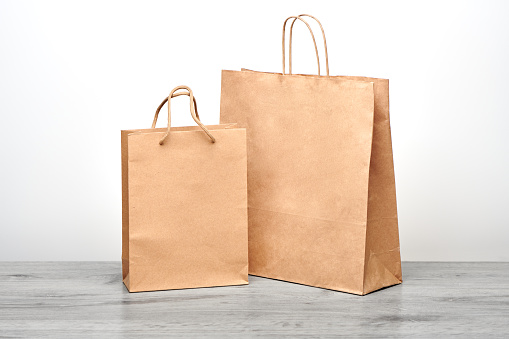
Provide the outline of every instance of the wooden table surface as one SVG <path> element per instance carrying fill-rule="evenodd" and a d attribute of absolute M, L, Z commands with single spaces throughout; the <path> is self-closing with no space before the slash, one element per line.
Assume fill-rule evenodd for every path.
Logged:
<path fill-rule="evenodd" d="M 0 337 L 161 337 L 330 337 L 335 336 L 358 337 L 446 337 L 457 334 L 463 337 L 509 337 L 509 263 L 438 263 L 408 262 L 403 264 L 403 284 L 384 289 L 365 296 L 360 296 L 256 277 L 250 277 L 250 285 L 238 286 L 137 293 L 128 293 L 121 281 L 121 266 L 119 262 L 0 262 Z"/>

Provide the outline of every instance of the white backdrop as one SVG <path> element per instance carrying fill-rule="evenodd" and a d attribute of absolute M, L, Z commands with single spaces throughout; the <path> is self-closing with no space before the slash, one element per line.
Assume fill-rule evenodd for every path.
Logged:
<path fill-rule="evenodd" d="M 286 16 L 307 13 L 320 18 L 328 35 L 331 75 L 363 75 L 390 79 L 391 116 L 399 215 L 402 259 L 430 261 L 509 261 L 509 178 L 508 98 L 509 94 L 509 1 L 481 1 L 257 1 L 243 4 L 237 1 L 46 1 L 0 1 L 0 110 L 1 114 L 0 153 L 0 260 L 120 260 L 121 246 L 120 129 L 149 127 L 156 107 L 174 86 L 185 84 L 194 89 L 202 119 L 208 125 L 219 121 L 220 81 L 221 69 L 250 69 L 281 72 L 281 27 Z M 316 69 L 311 39 L 303 25 L 298 23 L 295 29 L 294 72 L 315 73 Z M 185 99 L 175 99 L 174 125 L 193 125 Z"/>

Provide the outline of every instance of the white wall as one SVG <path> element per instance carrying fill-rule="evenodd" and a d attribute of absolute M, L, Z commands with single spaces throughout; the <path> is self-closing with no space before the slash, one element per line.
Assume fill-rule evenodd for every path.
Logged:
<path fill-rule="evenodd" d="M 509 179 L 508 97 L 509 93 L 509 2 L 505 1 L 340 1 L 255 1 L 248 3 L 233 1 L 16 1 L 0 1 L 0 110 L 1 114 L 0 151 L 0 260 L 120 260 L 121 245 L 120 129 L 149 127 L 156 107 L 172 88 L 181 84 L 189 85 L 195 92 L 203 121 L 210 125 L 219 120 L 220 70 L 247 68 L 266 71 L 281 71 L 281 23 L 289 15 L 308 13 L 320 18 L 327 32 L 331 73 L 389 78 L 391 82 L 391 113 L 402 254 L 403 260 L 435 260 L 488 261 L 509 260 Z M 307 31 L 300 24 L 296 26 L 294 72 L 315 73 L 314 54 Z M 184 99 L 176 99 L 173 119 L 175 125 L 193 125 Z"/>

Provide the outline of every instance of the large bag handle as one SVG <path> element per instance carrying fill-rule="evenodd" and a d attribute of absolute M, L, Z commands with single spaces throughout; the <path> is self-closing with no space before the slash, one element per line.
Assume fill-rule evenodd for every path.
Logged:
<path fill-rule="evenodd" d="M 282 44 L 282 63 L 283 67 L 282 72 L 283 75 L 286 75 L 285 71 L 286 65 L 286 59 L 285 52 L 286 48 L 285 43 L 285 35 L 286 25 L 288 21 L 289 20 L 293 18 L 294 20 L 292 24 L 292 28 L 293 27 L 293 23 L 297 20 L 299 20 L 303 22 L 307 27 L 312 37 L 313 43 L 315 48 L 315 52 L 317 60 L 318 68 L 318 75 L 320 75 L 320 64 L 318 50 L 316 43 L 315 37 L 312 30 L 310 26 L 304 19 L 300 18 L 300 16 L 290 16 L 285 20 L 283 25 Z M 290 44 L 290 48 L 289 69 L 289 73 L 291 76 L 291 43 Z M 290 33 L 291 35 L 291 30 Z M 291 42 L 291 38 L 290 41 Z"/>
<path fill-rule="evenodd" d="M 191 115 L 193 119 L 202 129 L 208 136 L 213 144 L 216 140 L 215 137 L 211 134 L 205 126 L 200 120 L 196 108 L 196 101 L 192 91 L 189 87 L 181 85 L 174 88 L 170 93 L 168 97 L 164 99 L 157 109 L 155 115 L 152 125 L 152 128 L 155 128 L 159 113 L 162 108 L 167 101 L 168 105 L 168 124 L 166 133 L 163 137 L 159 142 L 160 145 L 162 145 L 169 134 L 171 125 L 171 98 L 173 98 L 182 95 L 188 95 L 190 98 L 190 109 Z M 187 92 L 174 93 L 179 90 L 186 90 Z"/>
<path fill-rule="evenodd" d="M 315 20 L 319 25 L 321 30 L 324 43 L 325 56 L 326 60 L 326 73 L 329 78 L 329 68 L 328 53 L 326 39 L 324 30 L 322 25 L 320 21 L 315 17 L 311 15 L 307 14 L 301 14 L 296 17 L 294 16 L 287 18 L 284 23 L 283 30 L 283 74 L 285 74 L 285 31 L 286 23 L 289 19 L 293 18 L 290 28 L 289 45 L 289 74 L 292 75 L 292 47 L 293 31 L 293 27 L 297 19 L 304 22 L 310 31 L 313 39 L 318 65 L 318 75 L 320 75 L 320 66 L 318 52 L 315 38 L 311 28 L 307 22 L 300 17 L 304 16 L 309 17 Z"/>
<path fill-rule="evenodd" d="M 325 33 L 322 25 L 320 21 L 315 17 L 311 15 L 307 14 L 302 14 L 298 16 L 299 18 L 303 16 L 309 17 L 315 20 L 318 24 L 321 30 L 324 43 L 324 47 L 326 63 L 326 73 L 329 78 L 329 67 L 328 52 Z M 296 20 L 297 19 L 294 19 L 290 27 L 289 48 L 289 72 L 291 75 L 292 71 L 292 43 L 293 27 Z"/>

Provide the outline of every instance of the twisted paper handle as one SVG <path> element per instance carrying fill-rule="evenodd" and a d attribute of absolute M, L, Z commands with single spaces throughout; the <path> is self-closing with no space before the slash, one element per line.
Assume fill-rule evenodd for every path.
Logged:
<path fill-rule="evenodd" d="M 182 95 L 188 95 L 190 98 L 190 109 L 191 115 L 193 119 L 202 129 L 208 136 L 213 144 L 216 140 L 215 137 L 210 133 L 200 120 L 197 111 L 196 100 L 191 89 L 186 86 L 177 86 L 171 91 L 169 96 L 163 100 L 161 104 L 157 108 L 154 119 L 152 124 L 152 128 L 155 128 L 159 113 L 162 108 L 167 101 L 168 105 L 168 124 L 166 133 L 163 137 L 159 142 L 161 146 L 169 135 L 171 124 L 171 98 L 173 98 Z M 186 90 L 187 92 L 174 93 L 179 90 Z"/>
<path fill-rule="evenodd" d="M 311 18 L 315 20 L 319 25 L 322 32 L 324 43 L 325 54 L 326 62 L 326 72 L 329 77 L 329 70 L 328 53 L 326 39 L 323 27 L 320 21 L 316 17 L 306 14 L 300 14 L 302 15 L 288 17 L 285 21 L 283 27 L 282 49 L 283 59 L 283 76 L 285 73 L 285 34 L 286 24 L 289 19 L 293 19 L 290 29 L 289 46 L 289 73 L 287 74 L 292 74 L 292 45 L 293 31 L 293 27 L 296 21 L 299 20 L 305 23 L 309 30 L 311 34 L 313 40 L 318 66 L 318 75 L 320 75 L 320 64 L 318 50 L 315 39 L 314 34 L 309 24 L 303 19 L 300 17 L 306 16 Z"/>

